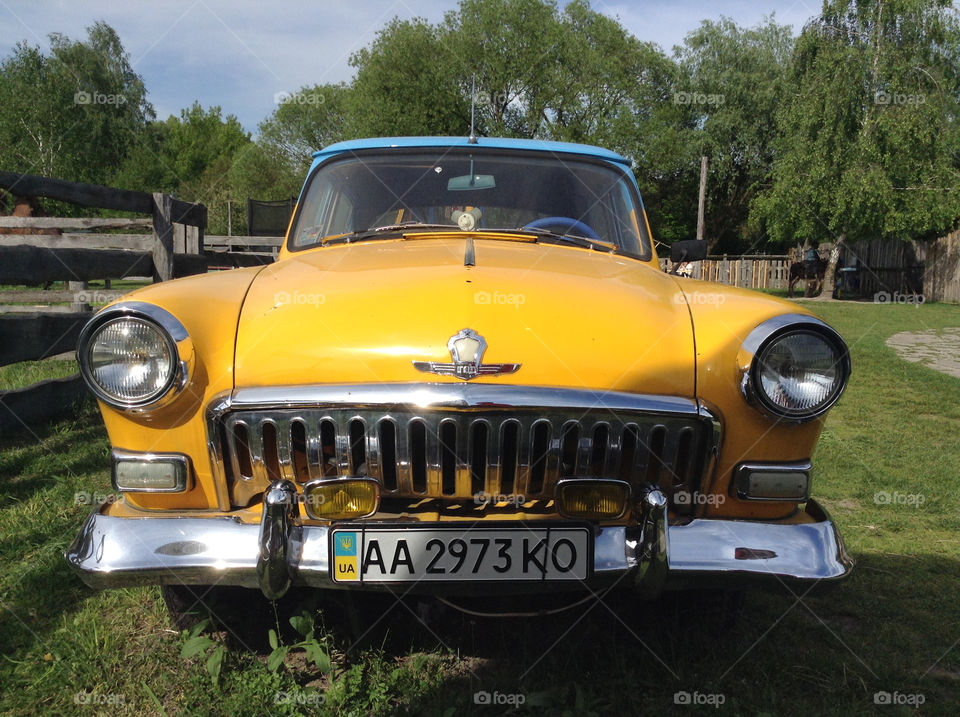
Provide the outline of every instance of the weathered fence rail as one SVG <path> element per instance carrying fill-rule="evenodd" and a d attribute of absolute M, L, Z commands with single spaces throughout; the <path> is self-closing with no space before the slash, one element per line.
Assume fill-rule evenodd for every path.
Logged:
<path fill-rule="evenodd" d="M 280 247 L 284 241 L 284 237 L 262 236 L 208 236 L 205 246 L 205 254 L 208 260 L 210 268 L 231 268 L 262 265 L 272 263 L 276 258 Z"/>
<path fill-rule="evenodd" d="M 89 281 L 144 277 L 156 282 L 208 271 L 203 235 L 207 220 L 206 206 L 181 201 L 166 194 L 141 192 L 0 171 L 0 188 L 20 197 L 44 197 L 87 207 L 145 214 L 147 218 L 0 217 L 0 284 L 35 285 L 59 281 L 67 281 L 68 291 L 33 290 L 0 292 L 1 310 L 8 310 L 11 304 L 20 304 L 20 311 L 31 302 L 44 303 L 69 302 L 69 306 L 53 306 L 49 310 L 0 315 L 0 366 L 48 358 L 74 350 L 81 328 L 89 318 L 91 307 L 86 292 Z M 78 373 L 66 378 L 43 381 L 25 388 L 0 391 L 0 430 L 22 429 L 60 414 L 85 394 Z M 114 234 L 94 233 L 117 229 L 131 233 Z"/>

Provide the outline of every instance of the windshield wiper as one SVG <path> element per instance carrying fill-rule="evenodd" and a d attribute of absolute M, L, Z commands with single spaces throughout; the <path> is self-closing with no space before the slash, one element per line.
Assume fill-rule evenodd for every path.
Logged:
<path fill-rule="evenodd" d="M 414 221 L 410 221 L 360 230 L 320 242 L 324 246 L 343 243 L 350 243 L 377 238 L 390 238 L 393 233 L 400 232 L 411 229 L 421 230 L 450 229 L 460 230 L 459 226 L 451 224 L 433 224 Z"/>
<path fill-rule="evenodd" d="M 521 227 L 516 230 L 518 233 L 534 235 L 538 237 L 538 241 L 544 240 L 548 243 L 564 243 L 583 248 L 587 248 L 599 251 L 608 252 L 616 252 L 618 249 L 617 245 L 606 241 L 591 239 L 575 235 L 565 234 L 550 231 L 545 229 L 537 228 L 527 228 Z"/>

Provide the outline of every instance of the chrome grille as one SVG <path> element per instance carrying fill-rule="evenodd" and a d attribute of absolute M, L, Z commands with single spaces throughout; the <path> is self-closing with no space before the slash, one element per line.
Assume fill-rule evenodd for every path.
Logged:
<path fill-rule="evenodd" d="M 529 499 L 551 499 L 558 479 L 565 477 L 617 477 L 635 485 L 658 484 L 671 498 L 677 491 L 698 492 L 712 441 L 712 424 L 701 415 L 685 413 L 667 415 L 602 407 L 548 408 L 471 406 L 467 408 L 392 406 L 338 406 L 226 409 L 214 419 L 220 443 L 215 452 L 228 486 L 230 503 L 237 508 L 250 504 L 273 480 L 283 477 L 300 484 L 321 477 L 369 475 L 381 483 L 384 497 L 424 497 L 455 500 L 471 499 L 482 491 L 492 495 L 522 495 Z"/>

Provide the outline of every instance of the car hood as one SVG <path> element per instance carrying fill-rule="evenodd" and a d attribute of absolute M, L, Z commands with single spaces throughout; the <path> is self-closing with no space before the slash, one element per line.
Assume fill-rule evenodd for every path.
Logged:
<path fill-rule="evenodd" d="M 371 241 L 316 249 L 293 254 L 264 269 L 252 283 L 241 312 L 236 343 L 235 382 L 237 387 L 338 383 L 403 382 L 457 382 L 459 378 L 420 372 L 413 362 L 452 362 L 448 341 L 462 329 L 470 328 L 486 339 L 483 363 L 520 363 L 516 373 L 476 377 L 474 382 L 602 389 L 679 396 L 694 396 L 694 347 L 690 316 L 676 280 L 640 261 L 585 249 L 520 241 L 475 239 L 472 266 L 466 266 L 467 239 L 438 237 Z"/>

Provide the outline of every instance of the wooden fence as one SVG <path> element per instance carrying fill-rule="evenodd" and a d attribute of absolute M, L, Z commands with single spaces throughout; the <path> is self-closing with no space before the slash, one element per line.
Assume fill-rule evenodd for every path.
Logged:
<path fill-rule="evenodd" d="M 699 262 L 693 262 L 691 266 L 691 277 L 734 286 L 756 289 L 787 289 L 789 281 L 789 272 L 791 261 L 788 255 L 751 255 L 728 257 L 730 256 L 711 257 Z M 666 272 L 673 266 L 669 259 L 661 258 L 660 265 Z"/>
<path fill-rule="evenodd" d="M 847 244 L 838 270 L 845 266 L 855 268 L 855 287 L 844 288 L 843 297 L 871 298 L 880 293 L 923 294 L 925 301 L 960 302 L 960 230 L 934 241 L 907 241 L 891 238 L 858 241 Z M 791 259 L 789 255 L 714 256 L 692 265 L 692 277 L 734 286 L 758 289 L 770 288 L 783 289 L 788 288 Z M 669 259 L 661 259 L 661 266 L 665 271 L 673 267 Z M 827 253 L 828 245 L 821 245 L 821 255 Z"/>
<path fill-rule="evenodd" d="M 184 202 L 165 194 L 139 192 L 0 171 L 0 187 L 18 196 L 43 197 L 82 206 L 142 214 L 150 218 L 109 218 L 0 217 L 0 285 L 47 285 L 56 281 L 67 282 L 68 291 L 0 291 L 1 305 L 69 302 L 69 306 L 0 314 L 0 366 L 47 358 L 75 350 L 78 333 L 90 317 L 91 305 L 87 281 L 142 277 L 157 281 L 208 271 L 203 239 L 208 214 L 204 205 Z M 61 413 L 85 393 L 79 373 L 66 378 L 44 381 L 22 389 L 0 391 L 0 431 L 30 427 Z M 139 233 L 105 234 L 93 231 L 119 229 Z"/>
<path fill-rule="evenodd" d="M 956 231 L 935 241 L 919 245 L 917 253 L 923 259 L 923 293 L 926 301 L 950 302 L 956 303 L 960 302 L 960 231 Z"/>

